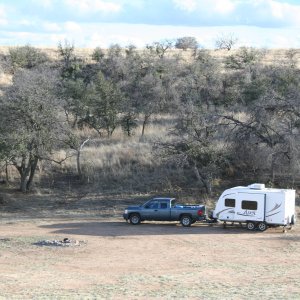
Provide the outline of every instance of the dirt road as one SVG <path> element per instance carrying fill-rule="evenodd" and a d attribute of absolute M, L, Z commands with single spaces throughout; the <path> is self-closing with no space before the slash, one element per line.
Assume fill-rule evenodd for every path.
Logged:
<path fill-rule="evenodd" d="M 280 229 L 270 229 L 265 232 L 249 232 L 245 229 L 237 227 L 224 229 L 220 226 L 209 226 L 198 224 L 189 228 L 184 228 L 175 223 L 145 223 L 138 226 L 129 225 L 120 218 L 97 218 L 80 220 L 68 219 L 37 219 L 33 221 L 20 220 L 15 222 L 1 222 L 0 227 L 0 299 L 147 299 L 152 298 L 163 299 L 247 299 L 251 298 L 272 299 L 300 299 L 300 231 L 298 226 L 284 234 Z M 66 238 L 83 241 L 82 246 L 64 247 L 42 246 L 34 245 L 40 240 L 60 240 Z"/>

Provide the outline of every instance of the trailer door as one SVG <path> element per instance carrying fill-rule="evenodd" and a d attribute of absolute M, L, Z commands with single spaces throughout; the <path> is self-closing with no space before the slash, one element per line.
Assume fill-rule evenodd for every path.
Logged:
<path fill-rule="evenodd" d="M 265 194 L 259 193 L 238 193 L 237 198 L 236 208 L 235 215 L 235 220 L 238 221 L 251 221 L 260 222 L 264 221 L 265 217 Z"/>

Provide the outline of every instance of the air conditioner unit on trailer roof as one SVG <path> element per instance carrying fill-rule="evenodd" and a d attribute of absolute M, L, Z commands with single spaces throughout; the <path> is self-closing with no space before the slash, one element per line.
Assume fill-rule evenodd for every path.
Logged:
<path fill-rule="evenodd" d="M 260 190 L 265 189 L 265 184 L 255 183 L 247 186 L 251 189 L 253 189 Z"/>

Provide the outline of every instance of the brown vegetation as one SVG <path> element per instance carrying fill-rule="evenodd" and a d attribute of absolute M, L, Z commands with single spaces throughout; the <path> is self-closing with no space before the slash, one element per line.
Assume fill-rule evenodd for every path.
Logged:
<path fill-rule="evenodd" d="M 10 47 L 0 47 L 0 266 L 0 298 L 19 299 L 171 299 L 244 299 L 255 298 L 278 299 L 298 299 L 300 295 L 299 241 L 300 237 L 299 225 L 284 234 L 276 227 L 261 233 L 234 226 L 223 229 L 217 225 L 197 224 L 184 229 L 173 222 L 166 224 L 146 222 L 139 226 L 131 226 L 121 219 L 124 208 L 132 204 L 139 204 L 152 195 L 175 196 L 180 202 L 205 203 L 208 210 L 214 209 L 214 202 L 225 187 L 262 181 L 268 185 L 300 189 L 299 102 L 299 51 L 250 49 L 208 51 L 196 49 L 183 51 L 166 48 L 167 44 L 154 43 L 145 50 L 136 50 L 133 46 L 122 50 L 117 44 L 106 50 L 97 49 L 96 56 L 93 49 L 77 49 L 68 44 L 61 45 L 60 49 L 41 49 L 43 56 L 36 49 L 17 47 L 15 61 L 10 54 Z M 42 240 L 62 240 L 66 238 L 83 241 L 78 247 L 40 247 Z M 297 211 L 299 216 L 299 199 L 297 199 Z"/>
<path fill-rule="evenodd" d="M 14 86 L 18 77 L 32 76 L 36 64 L 42 64 L 46 54 L 48 61 L 42 68 L 54 68 L 62 73 L 62 78 L 51 78 L 53 82 L 58 80 L 57 96 L 63 100 L 58 104 L 60 119 L 66 115 L 69 128 L 56 128 L 59 145 L 54 143 L 29 155 L 35 155 L 38 162 L 35 168 L 33 158 L 20 176 L 30 176 L 30 167 L 34 172 L 36 188 L 42 188 L 44 183 L 57 178 L 79 177 L 82 184 L 96 184 L 100 190 L 120 190 L 150 192 L 173 192 L 185 190 L 188 194 L 194 190 L 208 194 L 225 186 L 260 181 L 273 185 L 298 188 L 299 182 L 298 173 L 297 128 L 298 108 L 291 73 L 298 74 L 299 50 L 270 50 L 241 48 L 236 50 L 189 50 L 171 49 L 171 43 L 165 44 L 157 42 L 142 51 L 131 47 L 122 49 L 115 45 L 105 50 L 98 49 L 97 61 L 93 60 L 94 49 L 77 49 L 67 43 L 58 49 L 52 48 L 32 50 L 36 58 L 23 66 L 26 70 L 21 74 L 19 70 L 21 66 L 10 54 L 23 50 L 19 47 L 1 47 L 2 66 L 0 85 L 4 102 L 8 97 L 16 97 Z M 2 161 L 1 175 L 4 180 L 14 183 L 18 176 L 18 158 L 13 161 L 8 154 L 7 159 Z M 257 111 L 262 97 L 266 104 L 263 115 Z M 38 107 L 44 99 L 32 98 L 33 107 Z M 273 85 L 271 77 L 282 84 L 282 90 L 275 91 L 277 84 Z M 107 118 L 102 118 L 103 113 L 98 107 L 104 105 Z M 293 128 L 287 137 L 288 121 Z M 280 124 L 276 121 L 284 115 L 285 119 Z M 291 99 L 285 100 L 285 89 Z M 47 135 L 39 141 L 43 144 L 47 139 Z M 246 150 L 239 153 L 240 145 Z M 291 80 L 286 87 L 284 80 Z M 272 131 L 278 135 L 269 136 Z M 46 133 L 51 129 L 44 127 Z M 27 45 L 26 51 L 32 51 Z M 14 80 L 13 88 L 9 88 Z M 27 188 L 32 184 L 27 182 Z M 282 94 L 276 99 L 278 93 Z"/>

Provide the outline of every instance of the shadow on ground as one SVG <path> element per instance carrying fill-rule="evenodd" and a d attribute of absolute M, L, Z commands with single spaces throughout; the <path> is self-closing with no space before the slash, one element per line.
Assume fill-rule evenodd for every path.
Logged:
<path fill-rule="evenodd" d="M 196 224 L 190 227 L 183 227 L 177 223 L 173 222 L 169 223 L 160 223 L 148 222 L 137 225 L 131 225 L 123 221 L 98 221 L 92 222 L 81 222 L 59 223 L 48 225 L 43 225 L 39 227 L 43 228 L 52 229 L 52 234 L 75 235 L 100 236 L 109 237 L 135 236 L 154 235 L 175 235 L 198 234 L 198 235 L 205 234 L 250 234 L 247 230 L 238 226 L 231 226 L 225 229 L 220 225 Z M 255 234 L 257 232 L 251 232 L 251 234 Z"/>

